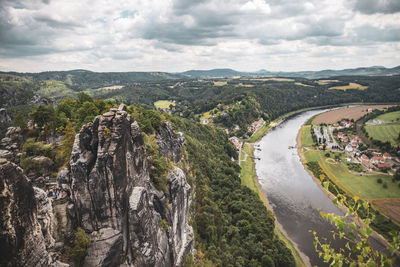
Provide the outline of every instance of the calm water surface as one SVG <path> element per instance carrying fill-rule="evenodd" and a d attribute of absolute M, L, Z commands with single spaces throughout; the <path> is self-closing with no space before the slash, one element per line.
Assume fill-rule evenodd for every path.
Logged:
<path fill-rule="evenodd" d="M 256 161 L 256 170 L 262 189 L 267 193 L 268 199 L 273 209 L 277 219 L 292 240 L 297 244 L 299 248 L 309 259 L 312 265 L 323 266 L 325 265 L 318 257 L 314 250 L 313 243 L 314 239 L 312 234 L 309 230 L 317 231 L 319 237 L 331 237 L 330 231 L 334 229 L 329 223 L 321 218 L 319 210 L 326 212 L 332 212 L 338 215 L 344 215 L 332 202 L 303 167 L 296 149 L 290 149 L 289 146 L 296 146 L 296 138 L 299 130 L 302 125 L 307 119 L 316 114 L 322 112 L 322 110 L 316 110 L 314 111 L 308 111 L 294 117 L 284 122 L 263 137 L 258 144 L 261 151 L 256 149 L 255 156 L 261 159 Z M 344 247 L 344 243 L 336 242 L 334 247 Z"/>

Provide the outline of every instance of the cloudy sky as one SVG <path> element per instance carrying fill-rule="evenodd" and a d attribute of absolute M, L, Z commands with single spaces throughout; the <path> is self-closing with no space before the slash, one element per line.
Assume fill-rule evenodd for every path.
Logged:
<path fill-rule="evenodd" d="M 400 0 L 183 0 L 13 0 L 0 0 L 0 70 L 10 70 L 35 72 L 49 70 L 88 69 L 95 71 L 166 71 L 173 72 L 191 69 L 232 68 L 243 71 L 252 71 L 262 69 L 284 71 L 334 69 L 379 65 L 390 67 L 400 65 Z"/>

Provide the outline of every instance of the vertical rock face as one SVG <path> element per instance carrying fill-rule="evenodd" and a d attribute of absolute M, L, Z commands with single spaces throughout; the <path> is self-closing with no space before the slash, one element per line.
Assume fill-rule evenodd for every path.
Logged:
<path fill-rule="evenodd" d="M 48 249 L 53 245 L 51 219 L 52 210 L 51 205 L 44 192 L 40 189 L 34 189 L 23 174 L 21 169 L 14 164 L 9 162 L 4 159 L 0 159 L 0 246 L 1 250 L 0 257 L 0 266 L 47 266 L 52 264 Z"/>
<path fill-rule="evenodd" d="M 190 203 L 190 189 L 183 171 L 176 167 L 168 173 L 169 193 L 161 192 L 155 189 L 151 182 L 148 170 L 148 164 L 144 141 L 138 125 L 126 111 L 123 105 L 118 109 L 112 109 L 108 112 L 95 118 L 93 122 L 85 125 L 75 139 L 70 163 L 71 167 L 70 175 L 66 175 L 69 180 L 71 195 L 74 205 L 74 215 L 72 219 L 76 226 L 81 226 L 89 233 L 92 241 L 85 262 L 85 266 L 173 266 L 181 264 L 184 253 L 191 250 L 193 239 L 192 229 L 188 224 L 188 215 Z M 161 152 L 176 162 L 181 159 L 181 149 L 184 143 L 183 136 L 174 134 L 170 126 L 165 124 L 157 136 Z"/>

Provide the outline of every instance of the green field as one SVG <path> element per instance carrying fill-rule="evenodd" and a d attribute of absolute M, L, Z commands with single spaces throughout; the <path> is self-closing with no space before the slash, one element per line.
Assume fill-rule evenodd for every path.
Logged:
<path fill-rule="evenodd" d="M 391 112 L 383 114 L 375 118 L 375 120 L 380 120 L 384 122 L 393 122 L 400 121 L 400 111 L 394 111 L 396 112 Z"/>
<path fill-rule="evenodd" d="M 383 142 L 389 141 L 392 145 L 400 143 L 398 139 L 400 131 L 400 124 L 383 124 L 381 125 L 366 125 L 365 128 L 368 133 L 369 137 L 371 137 L 376 140 L 379 140 Z"/>
<path fill-rule="evenodd" d="M 370 175 L 364 175 L 362 176 L 351 173 L 341 162 L 335 162 L 331 160 L 328 161 L 324 154 L 327 152 L 311 150 L 304 153 L 307 161 L 317 161 L 323 170 L 332 181 L 348 193 L 354 196 L 358 196 L 363 199 L 372 200 L 370 199 L 391 198 L 400 198 L 400 189 L 397 185 L 397 183 L 392 183 L 392 179 L 391 176 L 382 174 Z M 377 183 L 378 177 L 388 184 L 388 188 L 383 188 L 382 184 Z"/>
<path fill-rule="evenodd" d="M 255 171 L 253 159 L 250 157 L 253 156 L 254 150 L 254 148 L 252 144 L 246 143 L 243 148 L 243 153 L 241 153 L 241 160 L 247 159 L 245 161 L 241 161 L 240 163 L 241 169 L 241 178 L 242 184 L 248 187 L 254 191 L 258 193 L 259 193 L 258 187 L 256 183 Z"/>
<path fill-rule="evenodd" d="M 311 126 L 309 125 L 305 125 L 300 129 L 301 139 L 302 146 L 312 146 L 314 143 L 311 136 Z"/>
<path fill-rule="evenodd" d="M 167 100 L 161 100 L 154 102 L 154 106 L 157 108 L 164 109 L 168 109 L 170 106 L 171 105 L 175 106 L 175 103 L 171 101 Z"/>
<path fill-rule="evenodd" d="M 344 86 L 340 86 L 330 87 L 329 89 L 343 90 L 344 91 L 351 89 L 364 90 L 368 88 L 368 86 L 363 86 L 359 84 L 355 83 L 349 83 L 349 85 Z"/>
<path fill-rule="evenodd" d="M 225 81 L 216 81 L 215 83 L 214 81 L 214 86 L 223 86 L 227 84 L 227 82 Z"/>

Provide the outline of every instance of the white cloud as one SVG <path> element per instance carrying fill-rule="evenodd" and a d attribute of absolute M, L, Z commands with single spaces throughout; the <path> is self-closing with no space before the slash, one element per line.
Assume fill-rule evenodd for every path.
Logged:
<path fill-rule="evenodd" d="M 180 0 L 150 0 L 116 1 L 62 0 L 53 1 L 25 0 L 16 1 L 0 0 L 0 70 L 33 71 L 85 68 L 97 71 L 144 71 L 148 70 L 181 71 L 193 68 L 200 69 L 222 67 L 228 67 L 244 70 L 268 69 L 275 70 L 290 70 L 340 68 L 373 65 L 395 66 L 399 64 L 400 15 L 396 1 L 374 3 L 370 1 L 302 0 L 283 1 L 279 0 L 208 0 L 202 1 Z"/>

